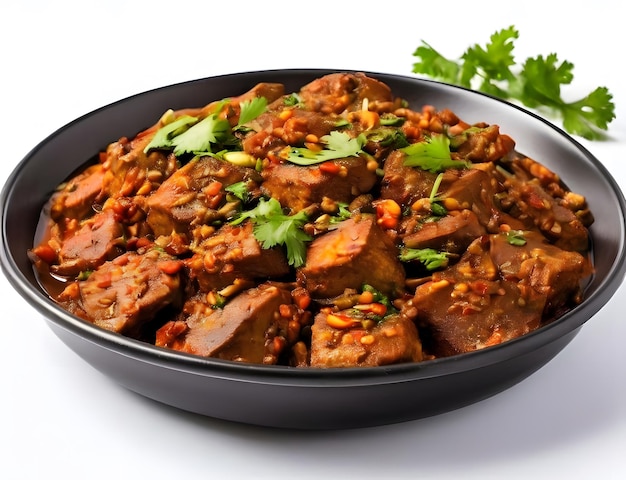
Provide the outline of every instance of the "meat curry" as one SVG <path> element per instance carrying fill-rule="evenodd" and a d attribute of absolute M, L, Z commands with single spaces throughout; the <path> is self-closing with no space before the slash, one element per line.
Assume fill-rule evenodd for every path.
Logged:
<path fill-rule="evenodd" d="M 94 162 L 59 186 L 45 206 L 46 233 L 28 253 L 51 297 L 68 311 L 96 326 L 168 349 L 231 361 L 310 368 L 358 367 L 422 361 L 478 350 L 524 335 L 562 315 L 582 300 L 584 282 L 592 273 L 588 228 L 594 220 L 584 197 L 566 188 L 558 174 L 515 150 L 515 141 L 494 124 L 466 122 L 450 110 L 411 106 L 380 81 L 361 73 L 335 73 L 318 78 L 291 93 L 280 83 L 262 83 L 236 97 L 217 100 L 201 107 L 166 112 L 150 127 L 134 136 L 113 141 Z"/>

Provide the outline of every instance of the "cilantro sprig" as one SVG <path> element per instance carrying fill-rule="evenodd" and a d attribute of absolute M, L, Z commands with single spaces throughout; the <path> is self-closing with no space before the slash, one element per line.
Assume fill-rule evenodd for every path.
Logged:
<path fill-rule="evenodd" d="M 308 220 L 306 212 L 301 211 L 293 215 L 285 215 L 278 200 L 271 198 L 267 200 L 261 198 L 257 206 L 250 210 L 242 212 L 236 219 L 230 222 L 234 225 L 239 224 L 248 219 L 254 224 L 253 233 L 264 249 L 268 249 L 281 245 L 285 247 L 289 264 L 297 268 L 304 264 L 306 255 L 306 242 L 313 239 L 301 229 Z"/>
<path fill-rule="evenodd" d="M 615 107 L 612 95 L 606 87 L 600 86 L 584 97 L 572 102 L 567 102 L 562 98 L 561 87 L 572 83 L 574 65 L 567 61 L 560 61 L 555 53 L 527 58 L 522 64 L 518 64 L 514 56 L 515 40 L 519 39 L 519 33 L 513 25 L 492 34 L 488 43 L 484 47 L 477 44 L 469 47 L 458 60 L 448 59 L 424 41 L 412 54 L 420 60 L 413 64 L 413 72 L 468 88 L 473 88 L 506 100 L 517 101 L 532 109 L 545 109 L 554 116 L 562 119 L 563 128 L 569 133 L 591 140 L 601 139 L 615 115 Z"/>
<path fill-rule="evenodd" d="M 313 150 L 303 147 L 291 147 L 288 155 L 286 159 L 292 163 L 303 166 L 307 166 L 325 162 L 325 161 L 350 157 L 359 155 L 366 142 L 366 138 L 362 134 L 354 138 L 350 137 L 347 133 L 334 130 L 327 135 L 321 137 L 320 140 L 324 143 L 324 147 L 320 150 Z"/>
<path fill-rule="evenodd" d="M 442 199 L 439 197 L 438 192 L 439 188 L 443 179 L 443 173 L 439 173 L 435 180 L 429 196 L 429 200 L 431 207 L 431 211 L 434 216 L 439 217 L 445 216 L 449 213 L 443 204 Z"/>
<path fill-rule="evenodd" d="M 446 267 L 449 262 L 449 254 L 446 252 L 441 252 L 431 248 L 416 249 L 412 248 L 404 247 L 400 250 L 399 259 L 404 262 L 418 261 L 424 265 L 426 269 L 430 271 Z"/>
<path fill-rule="evenodd" d="M 168 148 L 172 146 L 172 139 L 187 130 L 189 126 L 195 124 L 198 120 L 197 118 L 188 115 L 184 115 L 160 128 L 154 135 L 152 139 L 144 149 L 144 153 L 148 153 L 150 150 L 154 149 L 167 147 Z"/>
<path fill-rule="evenodd" d="M 448 137 L 442 134 L 434 134 L 423 141 L 414 143 L 399 150 L 407 155 L 404 161 L 404 166 L 418 167 L 433 173 L 439 173 L 449 168 L 468 168 L 472 165 L 468 162 L 451 159 L 450 142 Z"/>
<path fill-rule="evenodd" d="M 155 134 L 152 139 L 144 149 L 145 154 L 154 149 L 171 149 L 177 157 L 189 153 L 193 154 L 204 153 L 211 154 L 219 152 L 225 148 L 238 150 L 238 142 L 234 135 L 234 131 L 243 129 L 245 124 L 250 122 L 263 113 L 267 107 L 267 99 L 263 96 L 240 102 L 240 113 L 237 125 L 232 129 L 229 121 L 219 116 L 220 111 L 230 101 L 226 99 L 222 100 L 215 112 L 201 119 L 193 116 L 184 115 L 160 128 Z"/>
<path fill-rule="evenodd" d="M 202 120 L 192 126 L 187 130 L 171 139 L 171 146 L 173 146 L 175 155 L 180 156 L 186 153 L 205 152 L 213 152 L 213 145 L 225 142 L 229 137 L 230 133 L 230 125 L 227 120 L 219 118 L 215 113 L 206 117 Z"/>
<path fill-rule="evenodd" d="M 264 97 L 255 97 L 249 100 L 246 100 L 240 103 L 240 113 L 237 125 L 235 128 L 239 128 L 248 123 L 254 120 L 259 116 L 266 111 L 268 103 L 267 99 Z"/>

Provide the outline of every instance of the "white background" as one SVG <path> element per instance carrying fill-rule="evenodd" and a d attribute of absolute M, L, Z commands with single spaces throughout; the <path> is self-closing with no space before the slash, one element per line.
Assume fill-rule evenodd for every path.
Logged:
<path fill-rule="evenodd" d="M 503 393 L 475 405 L 432 418 L 383 427 L 334 432 L 291 432 L 239 425 L 184 413 L 145 399 L 118 386 L 78 358 L 54 336 L 37 313 L 20 298 L 0 274 L 1 305 L 0 392 L 0 477 L 8 479 L 83 479 L 284 478 L 380 478 L 477 479 L 626 478 L 626 302 L 624 286 L 560 355 L 533 376 Z M 604 163 L 622 187 L 626 187 L 626 82 L 624 75 L 624 21 L 610 1 L 438 2 L 342 2 L 338 1 L 286 2 L 267 1 L 184 2 L 3 2 L 0 8 L 0 130 L 2 137 L 0 185 L 28 151 L 53 131 L 81 115 L 110 102 L 158 86 L 217 74 L 274 68 L 323 67 L 411 74 L 414 50 L 424 39 L 445 55 L 456 58 L 472 43 L 484 44 L 494 31 L 513 25 L 521 32 L 516 49 L 517 59 L 554 52 L 575 64 L 575 79 L 567 95 L 583 96 L 601 84 L 613 92 L 617 118 L 610 126 L 609 138 L 601 143 L 577 139 Z"/>

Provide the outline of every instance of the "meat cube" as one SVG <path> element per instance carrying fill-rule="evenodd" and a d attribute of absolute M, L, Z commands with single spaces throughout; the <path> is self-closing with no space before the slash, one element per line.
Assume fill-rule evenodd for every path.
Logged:
<path fill-rule="evenodd" d="M 226 114 L 231 125 L 235 125 L 238 123 L 241 110 L 241 104 L 252 100 L 256 98 L 264 97 L 268 104 L 280 100 L 285 93 L 285 88 L 283 84 L 279 83 L 263 82 L 257 84 L 249 90 L 238 96 L 229 98 L 228 106 L 232 110 Z M 217 100 L 205 106 L 198 113 L 188 109 L 186 113 L 192 115 L 198 115 L 202 117 L 215 112 L 216 108 L 223 108 L 225 103 L 221 100 Z"/>
<path fill-rule="evenodd" d="M 364 99 L 373 104 L 393 101 L 393 96 L 390 88 L 384 83 L 360 73 L 335 73 L 321 77 L 302 87 L 299 93 L 306 109 L 328 114 L 333 113 L 338 114 L 348 111 L 362 110 Z"/>
<path fill-rule="evenodd" d="M 471 210 L 454 210 L 449 212 L 449 214 L 435 221 L 421 223 L 418 231 L 406 233 L 402 238 L 404 245 L 409 248 L 422 249 L 427 248 L 454 253 L 462 253 L 474 239 L 481 236 L 486 233 L 486 229 L 479 223 L 478 218 Z"/>
<path fill-rule="evenodd" d="M 508 195 L 507 201 L 513 206 L 510 211 L 511 215 L 524 220 L 529 228 L 538 228 L 546 238 L 556 245 L 567 250 L 586 251 L 589 246 L 589 237 L 587 229 L 581 220 L 573 211 L 562 205 L 549 193 L 543 188 L 538 180 L 524 181 L 515 176 L 508 176 L 505 182 Z"/>
<path fill-rule="evenodd" d="M 286 106 L 283 102 L 279 101 L 251 123 L 255 131 L 248 134 L 243 141 L 243 150 L 257 158 L 264 158 L 272 151 L 278 151 L 288 145 L 297 146 L 305 145 L 306 137 L 310 135 L 321 138 L 337 128 L 338 117 Z"/>
<path fill-rule="evenodd" d="M 145 195 L 153 191 L 178 168 L 175 156 L 158 150 L 144 152 L 145 148 L 149 143 L 157 129 L 156 125 L 138 134 L 138 135 L 130 140 L 124 137 L 109 145 L 103 155 L 103 164 L 105 171 L 103 182 L 103 198 L 125 196 L 130 197 L 138 194 Z"/>
<path fill-rule="evenodd" d="M 323 311 L 316 315 L 312 328 L 310 367 L 328 368 L 347 367 L 368 367 L 394 364 L 404 362 L 414 362 L 422 360 L 422 349 L 417 329 L 412 319 L 400 314 L 390 315 L 383 320 L 366 328 L 358 321 L 354 321 L 354 326 L 347 328 L 336 328 L 330 325 L 328 319 L 336 314 Z"/>
<path fill-rule="evenodd" d="M 341 222 L 338 227 L 316 238 L 309 246 L 305 265 L 297 271 L 298 279 L 315 298 L 327 298 L 339 295 L 349 288 L 358 290 L 366 283 L 385 294 L 395 297 L 403 291 L 405 279 L 405 272 L 398 258 L 398 250 L 392 240 L 378 225 L 372 215 L 361 215 Z"/>
<path fill-rule="evenodd" d="M 62 240 L 58 255 L 58 265 L 51 265 L 51 271 L 58 275 L 73 276 L 81 272 L 95 269 L 105 262 L 122 254 L 124 250 L 123 227 L 117 220 L 113 210 L 107 209 L 82 222 L 80 228 L 73 234 Z"/>
<path fill-rule="evenodd" d="M 549 243 L 538 231 L 523 232 L 524 245 L 515 245 L 509 242 L 505 234 L 491 236 L 489 253 L 499 268 L 502 277 L 511 280 L 515 280 L 521 285 L 529 287 L 545 296 L 547 300 L 543 315 L 557 317 L 564 311 L 570 308 L 580 300 L 582 295 L 582 281 L 592 273 L 592 267 L 588 258 L 577 252 L 567 251 Z"/>
<path fill-rule="evenodd" d="M 229 212 L 220 212 L 220 208 L 226 203 L 226 187 L 238 182 L 250 182 L 250 189 L 256 189 L 261 179 L 257 172 L 253 169 L 239 166 L 209 156 L 205 156 L 189 162 L 164 181 L 158 189 L 146 199 L 147 221 L 156 236 L 168 235 L 173 232 L 182 233 L 189 233 L 196 227 L 206 224 L 210 224 L 218 220 L 224 220 L 224 214 Z"/>
<path fill-rule="evenodd" d="M 144 253 L 128 252 L 104 264 L 90 274 L 88 278 L 71 284 L 59 295 L 59 301 L 70 311 L 102 328 L 127 335 L 133 336 L 145 322 L 152 320 L 157 313 L 169 305 L 177 306 L 181 296 L 181 274 L 182 262 L 156 249 L 152 249 Z"/>
<path fill-rule="evenodd" d="M 90 216 L 93 212 L 92 206 L 101 193 L 103 188 L 103 183 L 105 171 L 101 164 L 97 164 L 89 167 L 63 184 L 52 196 L 49 202 L 48 207 L 51 219 L 55 221 L 60 221 L 66 218 L 76 219 L 81 220 L 86 217 Z"/>
<path fill-rule="evenodd" d="M 538 328 L 541 322 L 546 299 L 545 295 L 530 288 L 525 288 L 516 281 L 504 280 L 500 276 L 498 267 L 489 254 L 488 240 L 478 239 L 472 243 L 459 262 L 447 270 L 434 273 L 430 281 L 417 287 L 412 303 L 418 310 L 417 324 L 427 330 L 433 342 L 425 346 L 429 353 L 439 356 L 448 356 L 477 350 L 512 339 Z"/>
<path fill-rule="evenodd" d="M 478 278 L 464 282 L 448 283 L 444 280 L 434 280 L 418 287 L 413 302 L 418 309 L 418 325 L 427 329 L 432 341 L 423 347 L 430 353 L 442 357 L 465 353 L 495 345 L 533 331 L 540 326 L 545 301 L 545 297 L 531 290 L 526 295 L 515 282 L 499 280 L 489 281 Z M 462 295 L 458 292 L 467 289 Z"/>
<path fill-rule="evenodd" d="M 242 292 L 227 303 L 223 309 L 216 309 L 204 301 L 205 295 L 193 297 L 187 302 L 183 310 L 182 318 L 167 323 L 157 331 L 156 345 L 202 356 L 244 362 L 274 364 L 288 343 L 289 318 L 282 317 L 280 311 L 282 305 L 291 305 L 291 293 L 287 290 L 266 284 Z"/>
<path fill-rule="evenodd" d="M 397 150 L 390 153 L 385 161 L 383 170 L 384 174 L 381 182 L 380 195 L 382 199 L 391 199 L 400 205 L 405 206 L 411 206 L 416 200 L 429 197 L 433 187 L 437 175 L 422 169 L 408 166 L 404 166 L 405 154 Z"/>
<path fill-rule="evenodd" d="M 327 162 L 321 165 L 307 167 L 284 163 L 272 164 L 263 171 L 264 182 L 261 189 L 267 196 L 275 198 L 285 207 L 295 213 L 314 204 L 320 204 L 326 198 L 337 202 L 348 203 L 359 195 L 370 191 L 377 181 L 376 171 L 369 168 L 366 158 L 356 157 L 351 157 Z M 329 164 L 334 165 L 330 169 Z"/>
<path fill-rule="evenodd" d="M 159 120 L 156 124 L 141 132 L 132 139 L 122 138 L 107 147 L 104 157 L 104 161 L 107 171 L 104 182 L 104 188 L 108 196 L 121 196 L 146 195 L 156 190 L 162 182 L 175 172 L 178 167 L 177 159 L 174 154 L 155 149 L 146 152 L 145 149 L 153 138 L 155 133 L 163 126 L 163 121 Z M 240 103 L 261 96 L 265 96 L 270 103 L 284 94 L 284 85 L 275 83 L 260 83 L 247 92 L 239 96 L 231 98 L 225 114 L 232 126 L 239 120 Z M 178 110 L 172 113 L 171 118 L 177 118 L 184 115 L 197 116 L 201 118 L 215 111 L 216 107 L 223 107 L 224 103 L 220 101 L 214 101 L 201 108 L 190 108 Z"/>
<path fill-rule="evenodd" d="M 458 137 L 463 137 L 463 141 L 458 144 L 455 148 L 454 156 L 464 160 L 468 160 L 474 162 L 495 162 L 507 156 L 512 153 L 515 146 L 515 142 L 510 136 L 500 133 L 500 129 L 498 125 L 486 125 L 467 129 Z M 459 138 L 453 138 L 452 142 L 456 143 Z"/>
<path fill-rule="evenodd" d="M 434 273 L 431 280 L 416 289 L 413 305 L 419 310 L 418 321 L 431 332 L 436 346 L 434 353 L 441 356 L 453 355 L 486 347 L 518 337 L 539 327 L 545 318 L 556 318 L 580 300 L 582 280 L 592 272 L 588 260 L 577 252 L 568 252 L 548 243 L 539 232 L 523 232 L 519 242 L 511 240 L 509 234 L 495 234 L 477 239 L 470 246 L 457 264 L 445 271 Z"/>
<path fill-rule="evenodd" d="M 187 262 L 190 278 L 196 280 L 201 290 L 206 292 L 220 289 L 232 284 L 237 279 L 260 280 L 283 277 L 291 271 L 284 252 L 279 247 L 264 250 L 254 236 L 252 223 L 246 222 L 241 225 L 234 226 L 227 224 L 222 227 L 213 235 L 202 242 L 199 246 L 194 249 L 195 253 Z"/>
<path fill-rule="evenodd" d="M 455 204 L 462 208 L 471 209 L 477 216 L 480 223 L 491 233 L 499 232 L 501 224 L 506 224 L 513 229 L 524 229 L 524 223 L 501 210 L 495 199 L 502 189 L 500 185 L 495 185 L 493 181 L 495 166 L 491 163 L 486 163 L 467 170 L 449 170 L 446 175 L 440 187 L 440 198 L 447 204 Z"/>

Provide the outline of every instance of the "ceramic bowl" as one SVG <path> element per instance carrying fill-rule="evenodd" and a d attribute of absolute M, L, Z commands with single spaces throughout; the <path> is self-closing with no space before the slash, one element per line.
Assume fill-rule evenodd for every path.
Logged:
<path fill-rule="evenodd" d="M 304 69 L 237 73 L 176 84 L 142 93 L 103 107 L 73 121 L 43 140 L 19 163 L 6 182 L 0 198 L 2 243 L 0 250 L 1 267 L 12 285 L 43 317 L 55 334 L 69 347 L 93 367 L 134 392 L 186 411 L 233 421 L 282 428 L 313 429 L 357 428 L 394 423 L 436 415 L 477 402 L 511 387 L 542 367 L 561 351 L 614 294 L 625 277 L 625 200 L 618 186 L 604 166 L 578 142 L 547 121 L 519 107 L 470 90 L 413 77 L 364 72 L 389 84 L 394 94 L 408 100 L 415 109 L 426 103 L 441 108 L 450 108 L 468 123 L 483 121 L 497 125 L 516 140 L 516 149 L 558 172 L 571 190 L 585 195 L 596 220 L 591 227 L 595 273 L 585 291 L 585 301 L 559 319 L 527 335 L 499 345 L 466 354 L 419 363 L 370 368 L 330 369 L 309 369 L 243 364 L 196 356 L 163 349 L 101 329 L 66 312 L 52 301 L 39 284 L 26 251 L 32 247 L 42 206 L 56 186 L 108 144 L 122 136 L 129 136 L 152 124 L 165 110 L 196 106 L 246 91 L 259 82 L 283 82 L 288 93 L 331 70 Z"/>

